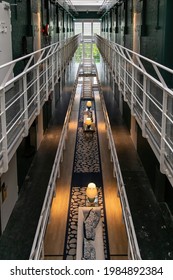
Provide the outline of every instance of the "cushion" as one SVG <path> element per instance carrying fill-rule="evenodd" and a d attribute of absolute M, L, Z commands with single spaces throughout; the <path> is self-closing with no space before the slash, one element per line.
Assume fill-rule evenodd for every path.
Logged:
<path fill-rule="evenodd" d="M 92 224 L 88 223 L 85 223 L 84 221 L 84 227 L 83 225 L 84 231 L 84 237 L 89 240 L 95 240 L 95 229 Z"/>
<path fill-rule="evenodd" d="M 84 220 L 85 221 L 86 221 L 90 214 L 90 213 L 93 209 L 92 207 L 88 212 Z"/>
<path fill-rule="evenodd" d="M 89 224 L 93 226 L 92 227 L 96 228 L 99 222 L 100 218 L 99 214 L 92 209 L 91 209 L 88 214 L 84 222 L 85 224 Z"/>
<path fill-rule="evenodd" d="M 83 255 L 83 259 L 88 260 L 95 260 L 96 258 L 96 254 L 95 249 L 92 243 L 85 238 L 84 239 L 84 248 Z"/>

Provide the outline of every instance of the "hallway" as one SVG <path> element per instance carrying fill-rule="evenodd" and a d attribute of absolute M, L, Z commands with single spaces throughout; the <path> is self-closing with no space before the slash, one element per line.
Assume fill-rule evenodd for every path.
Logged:
<path fill-rule="evenodd" d="M 167 250 L 171 252 L 172 240 L 172 230 L 171 225 L 166 225 L 159 207 L 152 194 L 151 186 L 140 161 L 131 139 L 127 128 L 121 117 L 116 101 L 110 91 L 110 87 L 103 87 L 103 92 L 109 116 L 120 165 L 128 197 L 142 258 L 145 259 L 159 259 L 171 257 L 172 255 L 167 256 Z M 40 197 L 40 185 L 46 189 L 50 175 L 52 166 L 60 136 L 65 115 L 65 108 L 67 108 L 72 87 L 67 85 L 61 99 L 57 105 L 57 109 L 54 117 L 50 124 L 49 128 L 46 132 L 44 139 L 33 161 L 29 172 L 26 177 L 24 185 L 17 204 L 10 219 L 7 227 L 0 241 L 0 259 L 28 259 L 30 252 L 44 197 L 45 191 Z M 56 185 L 56 193 L 52 203 L 51 213 L 44 242 L 44 259 L 61 260 L 65 259 L 65 252 L 68 224 L 69 207 L 71 196 L 71 185 L 75 146 L 79 108 L 82 86 L 78 83 L 72 110 L 63 158 L 60 170 L 60 176 L 57 180 Z M 94 97 L 96 105 L 97 126 L 99 141 L 104 193 L 104 203 L 107 229 L 108 253 L 108 259 L 113 260 L 119 260 L 128 259 L 128 245 L 126 229 L 123 221 L 121 205 L 116 180 L 113 176 L 113 168 L 110 158 L 110 152 L 108 148 L 108 142 L 101 102 L 98 87 L 94 86 Z M 163 247 L 161 251 L 157 245 L 157 240 L 162 240 Z M 60 110 L 59 107 L 64 108 L 60 121 L 59 114 Z M 164 243 L 168 240 L 170 241 L 166 250 Z M 27 202 L 31 201 L 33 210 L 31 213 L 31 207 Z M 50 147 L 52 151 L 52 155 L 50 158 Z M 157 234 L 158 238 L 154 239 Z M 165 234 L 161 233 L 165 230 Z"/>
<path fill-rule="evenodd" d="M 128 198 L 142 259 L 157 259 L 172 258 L 172 225 L 166 224 L 159 205 L 154 198 L 150 184 L 132 141 L 128 130 L 122 118 L 114 96 L 110 94 L 111 88 L 102 86 L 103 94 L 108 112 L 115 144 Z M 39 149 L 33 161 L 16 205 L 3 235 L 0 241 L 0 259 L 28 259 L 41 210 L 41 206 L 43 202 L 61 132 L 72 89 L 72 85 L 66 85 L 60 100 L 57 104 L 57 108 L 54 117 L 51 122 Z M 48 260 L 62 260 L 66 258 L 65 251 L 67 239 L 68 222 L 69 208 L 71 196 L 71 187 L 74 156 L 80 99 L 82 90 L 82 86 L 80 81 L 77 86 L 69 124 L 68 134 L 60 170 L 60 176 L 56 182 L 56 193 L 53 199 L 50 216 L 44 242 L 44 254 L 42 258 Z M 113 176 L 113 170 L 107 136 L 104 117 L 99 92 L 99 88 L 95 85 L 93 89 L 96 108 L 97 126 L 99 141 L 102 172 L 104 199 L 104 207 L 105 211 L 108 254 L 107 258 L 111 260 L 118 260 L 129 259 L 127 234 L 126 229 L 122 215 L 122 211 L 116 179 Z M 158 240 L 163 243 L 162 251 L 158 246 Z M 75 252 L 72 259 L 75 259 Z M 42 189 L 40 194 L 40 185 Z"/>
<path fill-rule="evenodd" d="M 45 241 L 45 259 L 63 259 L 64 253 L 64 245 L 66 238 L 66 231 L 68 227 L 68 208 L 70 196 L 71 180 L 74 152 L 76 131 L 78 116 L 78 112 L 81 89 L 79 85 L 76 95 L 69 128 L 69 132 L 64 155 L 64 159 L 62 165 L 61 176 L 57 181 L 57 189 L 56 196 L 53 201 L 50 219 L 47 230 Z M 98 125 L 98 131 L 101 157 L 103 181 L 106 219 L 107 223 L 107 233 L 110 259 L 127 259 L 127 239 L 125 229 L 123 222 L 121 206 L 117 192 L 116 180 L 113 177 L 112 165 L 110 161 L 110 157 L 106 135 L 105 125 L 98 92 L 95 92 L 96 110 Z M 70 174 L 67 178 L 66 174 Z"/>
<path fill-rule="evenodd" d="M 18 1 L 14 4 L 6 0 L 0 2 L 0 128 L 0 260 L 36 260 L 40 259 L 53 260 L 70 260 L 81 259 L 78 248 L 85 244 L 86 233 L 85 228 L 84 206 L 88 205 L 88 195 L 86 191 L 89 182 L 94 182 L 97 188 L 94 205 L 99 218 L 98 227 L 102 246 L 93 246 L 101 248 L 101 259 L 120 260 L 173 260 L 173 85 L 173 44 L 171 30 L 173 15 L 173 1 L 107 0 L 78 1 L 72 0 Z M 91 220 L 89 229 L 96 233 Z M 87 105 L 87 101 L 93 102 L 91 106 Z"/>

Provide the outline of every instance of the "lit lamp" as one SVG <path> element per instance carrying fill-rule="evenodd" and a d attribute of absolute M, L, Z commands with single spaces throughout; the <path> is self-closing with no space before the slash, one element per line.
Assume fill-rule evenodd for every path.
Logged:
<path fill-rule="evenodd" d="M 85 121 L 86 126 L 87 124 L 87 129 L 90 129 L 91 127 L 91 122 L 92 124 L 91 118 L 87 117 Z"/>
<path fill-rule="evenodd" d="M 86 194 L 90 203 L 93 203 L 98 193 L 97 190 L 96 185 L 93 183 L 89 183 L 86 190 Z"/>
<path fill-rule="evenodd" d="M 92 106 L 92 102 L 91 101 L 87 101 L 86 105 L 88 109 L 89 110 L 90 110 Z"/>

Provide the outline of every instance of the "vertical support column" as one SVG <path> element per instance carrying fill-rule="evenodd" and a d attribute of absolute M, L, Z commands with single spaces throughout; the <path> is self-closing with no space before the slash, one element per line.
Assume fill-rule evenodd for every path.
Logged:
<path fill-rule="evenodd" d="M 2 149 L 3 165 L 3 172 L 6 172 L 8 169 L 8 162 L 7 145 L 7 137 L 6 124 L 7 126 L 6 122 L 6 118 L 5 101 L 5 89 L 4 89 L 0 91 L 0 98 L 1 114 L 1 122 L 2 136 L 1 141 L 2 139 Z"/>
<path fill-rule="evenodd" d="M 91 40 L 93 43 L 94 39 L 93 28 L 93 20 L 91 23 Z"/>
<path fill-rule="evenodd" d="M 131 138 L 136 149 L 137 149 L 137 131 L 136 120 L 134 116 L 131 116 L 131 129 L 130 130 Z"/>
<path fill-rule="evenodd" d="M 51 88 L 53 92 L 54 88 L 54 70 L 55 66 L 54 59 L 54 55 L 51 56 L 51 60 L 52 66 L 51 64 L 52 69 L 51 67 L 52 72 L 51 70 L 52 80 L 51 78 L 52 82 L 52 84 Z"/>
<path fill-rule="evenodd" d="M 135 91 L 134 93 L 135 89 L 135 70 L 133 65 L 132 67 L 132 79 L 131 94 L 131 113 L 133 117 L 134 113 L 134 99 Z"/>
<path fill-rule="evenodd" d="M 143 104 L 142 119 L 142 136 L 145 137 L 146 137 L 146 116 L 147 104 L 146 91 L 147 85 L 146 87 L 147 83 L 147 79 L 145 75 L 143 77 Z"/>
<path fill-rule="evenodd" d="M 119 94 L 119 108 L 122 115 L 123 115 L 123 103 L 122 94 Z"/>
<path fill-rule="evenodd" d="M 43 109 L 41 109 L 40 113 L 37 118 L 37 151 L 43 138 Z"/>
<path fill-rule="evenodd" d="M 165 145 L 166 129 L 166 121 L 167 105 L 167 101 L 168 97 L 166 92 L 164 89 L 163 94 L 163 99 L 162 104 L 163 102 L 162 109 L 163 107 L 162 114 L 162 119 L 161 134 L 161 138 L 160 155 L 160 171 L 163 173 L 165 173 L 165 166 L 164 162 L 165 158 Z"/>
<path fill-rule="evenodd" d="M 120 78 L 121 68 L 121 64 L 120 66 L 121 62 L 121 58 L 119 54 L 118 59 L 118 67 L 117 65 L 118 69 L 118 72 L 117 70 L 118 74 L 118 88 L 120 92 L 121 90 L 120 84 L 121 80 Z"/>
<path fill-rule="evenodd" d="M 118 80 L 117 79 L 117 64 L 118 58 L 118 54 L 115 50 L 115 67 L 114 68 L 115 78 L 116 84 Z"/>
<path fill-rule="evenodd" d="M 126 92 L 127 78 L 127 72 L 126 74 L 127 70 L 127 63 L 125 59 L 124 61 L 124 80 L 123 93 L 125 103 L 127 100 L 126 96 Z"/>
<path fill-rule="evenodd" d="M 63 74 L 61 74 L 60 81 L 60 98 L 61 98 L 63 90 Z"/>
<path fill-rule="evenodd" d="M 133 51 L 137 53 L 140 53 L 140 35 L 141 17 L 141 13 L 139 9 L 138 8 L 138 0 L 133 0 L 134 13 L 133 16 Z M 131 120 L 131 138 L 136 148 L 137 144 L 137 136 L 136 125 L 136 121 L 134 117 L 134 95 L 136 95 L 136 86 L 134 80 L 136 78 L 135 69 L 132 65 L 132 80 L 131 99 L 131 115 L 132 113 Z M 133 60 L 136 64 L 137 62 L 136 57 L 134 55 Z"/>
<path fill-rule="evenodd" d="M 46 100 L 47 102 L 49 93 L 48 88 L 48 84 L 49 86 L 48 81 L 48 59 L 46 59 L 46 64 L 45 62 L 46 68 L 46 74 L 45 72 L 46 80 L 45 82 L 46 86 Z"/>
<path fill-rule="evenodd" d="M 131 127 L 130 131 L 132 140 L 134 144 L 135 148 L 137 148 L 137 135 L 136 124 L 136 120 L 134 116 L 135 115 L 134 112 L 134 95 L 136 95 L 135 77 L 135 69 L 132 65 L 132 79 L 131 96 Z"/>
<path fill-rule="evenodd" d="M 39 116 L 40 112 L 40 87 L 39 72 L 39 66 L 38 64 L 36 71 L 36 79 L 37 79 L 36 83 L 37 91 L 36 89 L 37 97 L 37 113 Z"/>
<path fill-rule="evenodd" d="M 24 136 L 25 138 L 28 134 L 28 128 L 29 130 L 28 125 L 28 106 L 27 102 L 28 104 L 27 97 L 27 84 L 26 73 L 23 77 L 23 89 L 24 95 L 23 93 L 24 103 L 24 124 L 25 122 Z"/>

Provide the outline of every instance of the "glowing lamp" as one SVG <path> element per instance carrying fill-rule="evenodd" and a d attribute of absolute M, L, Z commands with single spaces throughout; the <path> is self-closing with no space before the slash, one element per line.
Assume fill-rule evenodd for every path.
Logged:
<path fill-rule="evenodd" d="M 89 183 L 86 190 L 86 194 L 88 198 L 89 202 L 93 203 L 98 194 L 98 192 L 95 184 L 93 183 Z"/>
<path fill-rule="evenodd" d="M 85 123 L 87 125 L 87 129 L 90 129 L 92 121 L 91 122 L 91 118 L 87 117 L 89 118 L 86 118 Z"/>

